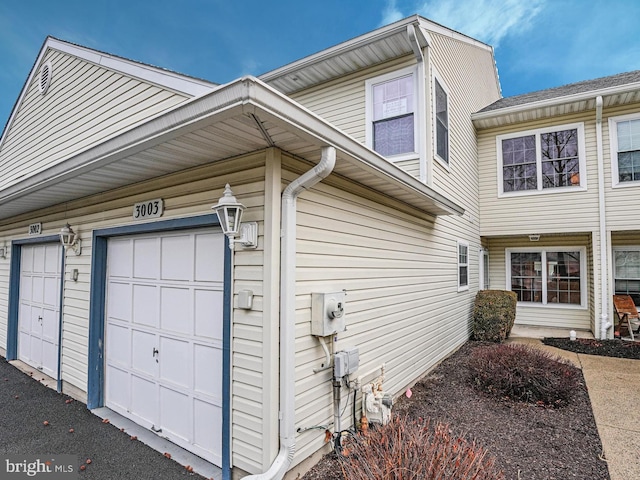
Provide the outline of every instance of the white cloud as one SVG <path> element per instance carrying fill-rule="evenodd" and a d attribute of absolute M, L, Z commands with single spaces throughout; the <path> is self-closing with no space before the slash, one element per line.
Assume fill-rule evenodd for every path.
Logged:
<path fill-rule="evenodd" d="M 502 39 L 508 35 L 521 33 L 525 31 L 532 25 L 532 21 L 545 6 L 548 0 L 459 0 L 455 1 L 447 0 L 428 0 L 418 4 L 414 7 L 417 12 L 427 18 L 459 32 L 485 42 L 497 48 Z M 397 9 L 395 1 L 391 0 L 384 11 L 400 13 Z"/>
<path fill-rule="evenodd" d="M 405 17 L 397 7 L 396 0 L 388 0 L 386 5 L 382 13 L 382 17 L 381 26 L 387 25 L 396 21 L 400 20 Z"/>

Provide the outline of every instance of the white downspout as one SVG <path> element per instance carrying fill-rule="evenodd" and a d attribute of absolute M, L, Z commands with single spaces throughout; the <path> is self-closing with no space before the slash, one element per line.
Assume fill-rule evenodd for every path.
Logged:
<path fill-rule="evenodd" d="M 295 452 L 295 297 L 296 281 L 295 277 L 296 263 L 296 200 L 300 193 L 320 182 L 330 174 L 335 166 L 336 152 L 334 147 L 323 147 L 321 160 L 316 166 L 293 181 L 286 187 L 282 195 L 281 265 L 280 296 L 280 394 L 280 409 L 279 413 L 280 425 L 280 450 L 269 470 L 261 474 L 246 476 L 243 480 L 281 480 L 288 470 Z"/>
<path fill-rule="evenodd" d="M 612 325 L 609 320 L 608 311 L 608 269 L 607 265 L 608 255 L 608 249 L 606 225 L 605 194 L 604 168 L 603 159 L 602 121 L 603 99 L 599 95 L 596 99 L 596 136 L 598 172 L 599 205 L 600 249 L 600 258 L 601 270 L 600 274 L 601 282 L 601 305 L 600 328 L 600 339 L 606 339 L 607 335 L 607 331 Z"/>

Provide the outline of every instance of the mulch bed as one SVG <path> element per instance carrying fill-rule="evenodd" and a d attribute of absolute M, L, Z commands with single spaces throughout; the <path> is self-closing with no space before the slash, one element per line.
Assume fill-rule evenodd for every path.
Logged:
<path fill-rule="evenodd" d="M 402 397 L 393 407 L 394 415 L 407 415 L 413 418 L 427 418 L 449 424 L 452 431 L 478 443 L 496 457 L 496 463 L 503 471 L 507 479 L 545 480 L 556 479 L 587 479 L 591 480 L 610 479 L 606 463 L 601 458 L 602 448 L 584 382 L 568 406 L 556 409 L 498 399 L 479 392 L 469 383 L 467 365 L 469 353 L 481 344 L 469 342 L 438 366 L 434 371 L 413 387 L 411 398 Z M 331 452 L 304 476 L 302 480 L 344 480 L 337 457 Z"/>
<path fill-rule="evenodd" d="M 587 339 L 577 339 L 573 341 L 567 338 L 558 338 L 553 337 L 542 340 L 544 344 L 577 353 L 621 358 L 640 359 L 640 342 L 635 342 L 618 339 L 605 340 Z"/>

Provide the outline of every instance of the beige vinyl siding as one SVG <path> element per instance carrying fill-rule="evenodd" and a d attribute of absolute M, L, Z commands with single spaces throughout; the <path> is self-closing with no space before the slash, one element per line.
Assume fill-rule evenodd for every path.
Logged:
<path fill-rule="evenodd" d="M 311 293 L 346 290 L 346 332 L 337 335 L 338 340 L 329 346 L 335 352 L 351 346 L 359 347 L 360 365 L 357 375 L 364 375 L 386 364 L 384 390 L 397 395 L 413 382 L 468 339 L 469 319 L 478 282 L 478 243 L 470 247 L 470 291 L 458 292 L 457 277 L 457 233 L 439 218 L 433 222 L 424 220 L 408 211 L 403 212 L 393 200 L 372 196 L 371 192 L 331 175 L 327 180 L 302 193 L 298 200 L 297 236 L 296 305 L 296 429 L 333 424 L 331 371 L 313 372 L 325 359 L 317 338 L 311 336 Z M 324 446 L 324 432 L 317 430 L 307 430 L 297 435 L 295 464 Z M 342 404 L 345 412 L 342 418 L 343 426 L 351 426 L 351 400 L 345 388 Z M 286 159 L 285 184 L 295 178 Z"/>
<path fill-rule="evenodd" d="M 3 243 L 0 239 L 0 245 L 4 245 L 6 248 L 6 259 L 0 259 L 0 355 L 6 356 L 7 338 L 7 324 L 6 320 L 8 317 L 9 282 L 10 266 L 10 244 L 5 240 Z M 4 318 L 4 325 L 2 322 Z"/>
<path fill-rule="evenodd" d="M 41 95 L 38 86 L 39 75 L 35 75 L 17 111 L 4 140 L 0 154 L 0 167 L 4 173 L 0 181 L 0 188 L 5 188 L 46 169 L 72 156 L 89 147 L 116 135 L 136 124 L 185 101 L 187 97 L 87 62 L 71 55 L 50 49 L 42 62 L 50 61 L 52 66 L 52 80 L 46 95 Z"/>
<path fill-rule="evenodd" d="M 252 155 L 188 170 L 79 200 L 5 221 L 0 227 L 0 243 L 26 237 L 27 225 L 36 222 L 43 222 L 43 235 L 57 234 L 64 223 L 69 222 L 82 239 L 82 256 L 66 255 L 63 307 L 62 369 L 63 391 L 68 391 L 67 384 L 87 392 L 87 373 L 92 230 L 132 224 L 132 207 L 134 203 L 152 198 L 164 198 L 165 212 L 160 220 L 187 217 L 213 213 L 211 207 L 221 195 L 226 182 L 232 184 L 234 193 L 247 208 L 242 219 L 246 221 L 257 221 L 259 225 L 259 247 L 255 250 L 235 250 L 234 294 L 243 289 L 253 290 L 255 306 L 250 311 L 235 309 L 233 314 L 232 403 L 234 465 L 249 471 L 260 471 L 271 459 L 264 459 L 270 452 L 262 453 L 263 432 L 277 430 L 277 420 L 272 413 L 278 406 L 270 403 L 273 399 L 272 389 L 277 389 L 277 382 L 269 382 L 275 373 L 264 371 L 266 367 L 277 370 L 273 361 L 264 362 L 262 356 L 270 356 L 271 328 L 263 328 L 263 315 L 266 322 L 277 325 L 277 319 L 263 313 L 264 275 L 263 265 L 264 237 L 265 153 Z M 0 261 L 0 330 L 2 337 L 2 347 L 6 345 L 7 318 L 8 258 Z M 78 282 L 69 281 L 71 273 L 76 267 L 79 271 Z"/>
<path fill-rule="evenodd" d="M 611 109 L 606 109 L 603 113 L 603 143 L 607 221 L 607 229 L 611 231 L 640 230 L 640 211 L 638 207 L 640 200 L 640 185 L 636 181 L 634 185 L 629 184 L 612 188 L 613 182 L 618 172 L 612 172 L 610 141 L 613 136 L 617 135 L 616 131 L 609 132 L 609 118 L 636 113 L 640 113 L 640 103 L 628 106 Z"/>
<path fill-rule="evenodd" d="M 589 232 L 598 228 L 599 222 L 597 161 L 595 114 L 583 115 L 560 116 L 554 119 L 515 125 L 504 128 L 479 132 L 480 186 L 480 200 L 481 232 L 482 236 L 564 232 Z M 497 155 L 496 136 L 509 133 L 515 133 L 540 128 L 584 122 L 587 190 L 567 190 L 556 193 L 537 193 L 498 197 L 498 170 L 503 165 Z"/>
<path fill-rule="evenodd" d="M 365 113 L 365 80 L 398 70 L 416 63 L 413 56 L 407 56 L 375 67 L 363 69 L 357 72 L 290 95 L 293 99 L 364 144 L 366 136 Z"/>
<path fill-rule="evenodd" d="M 444 89 L 448 92 L 449 148 L 449 161 L 448 168 L 435 158 L 435 124 L 433 114 L 429 111 L 429 121 L 432 150 L 430 159 L 432 163 L 433 187 L 444 192 L 456 202 L 463 206 L 477 221 L 478 215 L 478 152 L 475 128 L 470 120 L 470 115 L 495 101 L 500 97 L 496 83 L 494 59 L 490 51 L 456 39 L 436 33 L 430 32 L 432 42 L 429 50 L 429 74 L 427 95 L 431 98 L 430 105 L 435 105 L 434 90 L 434 78 L 436 74 Z"/>
<path fill-rule="evenodd" d="M 511 286 L 506 284 L 506 249 L 522 247 L 529 247 L 533 249 L 548 247 L 586 247 L 586 272 L 583 272 L 587 281 L 587 305 L 583 308 L 577 308 L 545 306 L 529 306 L 518 304 L 516 318 L 516 325 L 528 325 L 546 327 L 556 327 L 570 329 L 591 330 L 594 313 L 593 297 L 594 291 L 592 271 L 593 271 L 593 251 L 591 247 L 591 235 L 570 235 L 541 237 L 539 242 L 532 242 L 526 237 L 490 238 L 487 242 L 489 249 L 491 288 L 510 290 Z"/>

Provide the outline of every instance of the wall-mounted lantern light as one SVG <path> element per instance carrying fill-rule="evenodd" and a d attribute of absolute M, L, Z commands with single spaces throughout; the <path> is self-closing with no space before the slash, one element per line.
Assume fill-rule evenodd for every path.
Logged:
<path fill-rule="evenodd" d="M 233 250 L 235 242 L 246 248 L 257 248 L 257 222 L 241 223 L 242 215 L 245 208 L 234 196 L 229 184 L 226 184 L 223 196 L 219 200 L 219 202 L 211 208 L 216 212 L 223 232 L 229 238 L 229 248 Z M 239 235 L 240 238 L 236 240 Z"/>
<path fill-rule="evenodd" d="M 81 255 L 81 241 L 76 234 L 72 229 L 68 223 L 60 230 L 59 234 L 61 243 L 66 250 L 70 249 L 77 255 Z"/>
<path fill-rule="evenodd" d="M 6 259 L 7 252 L 7 248 L 4 244 L 3 246 L 0 246 L 0 259 Z"/>
<path fill-rule="evenodd" d="M 540 239 L 540 235 L 538 234 L 530 234 L 529 236 L 529 240 L 533 242 L 534 241 L 539 241 Z"/>

